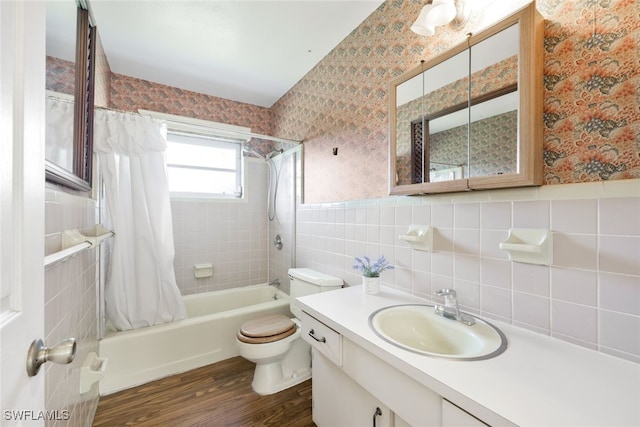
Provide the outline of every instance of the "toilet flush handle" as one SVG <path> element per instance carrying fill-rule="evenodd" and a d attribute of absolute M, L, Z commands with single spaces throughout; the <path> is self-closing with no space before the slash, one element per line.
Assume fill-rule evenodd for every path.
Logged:
<path fill-rule="evenodd" d="M 318 342 L 324 343 L 326 342 L 326 338 L 324 337 L 319 338 L 315 336 L 315 333 L 313 329 L 311 329 L 308 334 L 309 336 Z"/>

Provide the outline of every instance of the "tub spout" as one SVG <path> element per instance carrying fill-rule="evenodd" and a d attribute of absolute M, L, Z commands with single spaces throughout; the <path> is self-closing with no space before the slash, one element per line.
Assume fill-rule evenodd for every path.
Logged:
<path fill-rule="evenodd" d="M 275 279 L 273 280 L 268 282 L 268 285 L 276 287 L 280 287 L 281 283 L 280 283 L 279 279 Z"/>

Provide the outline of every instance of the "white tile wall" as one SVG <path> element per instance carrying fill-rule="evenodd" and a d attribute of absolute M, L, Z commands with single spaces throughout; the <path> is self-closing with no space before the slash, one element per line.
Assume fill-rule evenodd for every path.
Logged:
<path fill-rule="evenodd" d="M 269 282 L 276 279 L 280 280 L 282 290 L 289 294 L 289 288 L 288 269 L 294 266 L 295 244 L 295 235 L 294 231 L 295 221 L 296 178 L 300 164 L 300 154 L 299 150 L 275 157 L 273 161 L 271 173 L 277 170 L 278 184 L 275 214 L 271 211 L 273 220 L 268 222 L 268 239 L 266 243 L 268 248 L 268 274 Z M 332 225 L 327 231 L 327 236 L 331 237 L 338 232 L 336 222 L 335 212 L 332 212 L 333 216 L 328 219 L 327 223 Z M 276 235 L 280 235 L 283 243 L 282 249 L 277 249 L 273 243 Z M 332 246 L 331 251 L 339 251 L 340 247 Z M 330 244 L 336 242 L 331 240 Z"/>
<path fill-rule="evenodd" d="M 382 274 L 383 283 L 416 295 L 429 296 L 437 289 L 452 287 L 458 291 L 464 310 L 484 316 L 504 321 L 580 345 L 640 363 L 640 180 L 620 181 L 550 186 L 535 188 L 417 197 L 400 197 L 329 204 L 299 206 L 297 216 L 297 266 L 313 268 L 342 278 L 349 285 L 358 285 L 361 279 L 352 268 L 354 256 L 386 256 L 397 268 Z M 552 267 L 509 262 L 507 254 L 497 247 L 511 228 L 551 228 L 554 239 L 554 259 Z M 411 224 L 431 225 L 435 228 L 433 253 L 415 252 L 397 238 Z"/>
<path fill-rule="evenodd" d="M 87 250 L 63 263 L 52 266 L 45 271 L 45 344 L 53 345 L 69 337 L 75 337 L 78 345 L 75 359 L 72 364 L 66 365 L 47 364 L 43 367 L 45 374 L 45 397 L 47 410 L 68 411 L 69 420 L 47 420 L 47 426 L 83 427 L 92 421 L 98 402 L 98 388 L 95 384 L 90 391 L 81 395 L 79 391 L 79 374 L 81 365 L 89 352 L 97 352 L 97 329 L 96 296 L 98 285 L 97 250 Z M 89 229 L 97 223 L 98 214 L 95 201 L 90 199 L 47 188 L 45 199 L 45 251 L 47 255 L 60 250 L 62 241 L 61 232 L 68 229 Z"/>
<path fill-rule="evenodd" d="M 273 160 L 279 175 L 276 216 L 272 222 L 267 219 L 267 196 L 269 180 L 269 164 L 261 160 L 245 159 L 245 198 L 241 200 L 185 200 L 175 199 L 171 200 L 175 250 L 174 264 L 177 284 L 184 295 L 257 284 L 278 278 L 284 291 L 288 292 L 288 270 L 292 265 L 293 249 L 296 241 L 293 232 L 295 213 L 294 197 L 296 176 L 295 169 L 299 163 L 293 160 L 299 156 L 299 151 L 292 151 Z M 213 276 L 208 278 L 194 278 L 194 264 L 211 263 L 213 267 Z M 284 243 L 282 250 L 277 250 L 272 243 L 279 233 Z"/>
<path fill-rule="evenodd" d="M 174 264 L 177 284 L 183 295 L 224 289 L 266 282 L 268 273 L 266 200 L 267 180 L 267 166 L 265 162 L 251 159 L 245 161 L 245 199 L 213 199 L 209 201 L 173 199 L 171 202 L 175 250 Z M 194 278 L 194 265 L 210 262 L 213 266 L 213 276 L 208 278 Z"/>

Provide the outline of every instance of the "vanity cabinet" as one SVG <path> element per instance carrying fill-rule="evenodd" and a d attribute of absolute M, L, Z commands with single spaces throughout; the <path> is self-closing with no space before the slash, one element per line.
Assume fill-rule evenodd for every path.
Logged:
<path fill-rule="evenodd" d="M 303 339 L 312 345 L 312 374 L 313 420 L 320 427 L 355 427 L 359 426 L 420 427 L 487 426 L 474 417 L 444 399 L 439 395 L 368 351 L 340 334 L 304 311 L 301 318 Z M 379 407 L 379 414 L 375 415 Z"/>
<path fill-rule="evenodd" d="M 322 324 L 330 330 L 341 344 L 341 356 L 331 372 L 346 376 L 392 412 L 395 427 L 434 425 L 448 427 L 489 425 L 499 427 L 567 425 L 640 425 L 640 415 L 637 404 L 640 399 L 640 372 L 636 363 L 611 356 L 504 323 L 499 324 L 510 346 L 498 357 L 475 361 L 465 361 L 433 357 L 405 350 L 386 341 L 371 326 L 372 314 L 391 307 L 430 303 L 424 299 L 390 287 L 383 287 L 379 295 L 367 295 L 361 286 L 350 286 L 337 290 L 297 298 L 295 304 L 301 311 L 302 328 Z M 313 382 L 331 386 L 333 377 L 314 374 Z M 314 348 L 320 347 L 320 343 L 307 336 Z M 341 394 L 336 386 L 334 394 Z"/>
<path fill-rule="evenodd" d="M 343 358 L 343 336 L 316 319 L 303 312 L 301 319 L 302 325 L 302 336 L 312 347 L 312 376 L 313 422 L 320 427 L 338 427 L 343 426 L 356 427 L 360 426 L 393 427 L 392 420 L 393 415 L 387 407 L 347 375 L 341 369 Z"/>

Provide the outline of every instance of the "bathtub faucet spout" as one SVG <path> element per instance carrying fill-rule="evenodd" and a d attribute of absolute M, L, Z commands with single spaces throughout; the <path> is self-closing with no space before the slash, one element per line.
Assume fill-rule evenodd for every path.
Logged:
<path fill-rule="evenodd" d="M 268 282 L 268 284 L 269 286 L 280 287 L 281 283 L 280 283 L 279 279 L 275 279 L 273 280 Z"/>

